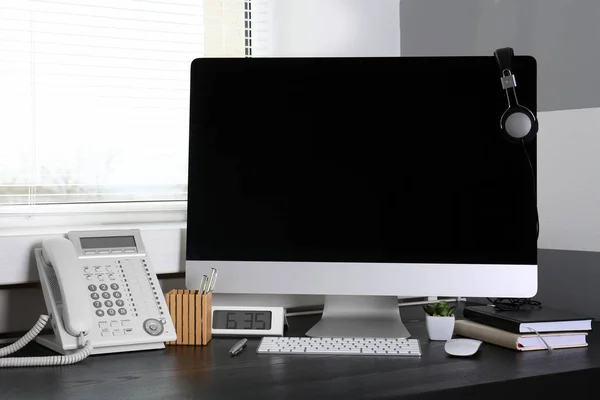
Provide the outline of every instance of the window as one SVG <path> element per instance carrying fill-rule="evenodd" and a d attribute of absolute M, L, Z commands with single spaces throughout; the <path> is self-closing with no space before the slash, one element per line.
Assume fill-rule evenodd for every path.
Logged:
<path fill-rule="evenodd" d="M 189 68 L 192 60 L 199 57 L 245 57 L 250 49 L 245 42 L 245 24 L 251 23 L 244 11 L 260 1 L 242 0 L 0 0 L 0 173 L 0 207 L 51 204 L 177 201 L 186 200 L 189 87 Z"/>

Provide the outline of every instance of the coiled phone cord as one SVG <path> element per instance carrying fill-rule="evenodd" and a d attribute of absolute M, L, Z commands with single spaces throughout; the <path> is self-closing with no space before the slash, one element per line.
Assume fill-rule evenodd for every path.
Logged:
<path fill-rule="evenodd" d="M 90 341 L 86 342 L 84 347 L 72 354 L 55 356 L 31 357 L 16 357 L 2 358 L 17 351 L 22 348 L 37 336 L 45 326 L 49 319 L 48 315 L 41 315 L 37 322 L 21 339 L 10 345 L 0 349 L 0 368 L 5 367 L 49 366 L 74 364 L 81 361 L 90 355 L 93 347 Z"/>

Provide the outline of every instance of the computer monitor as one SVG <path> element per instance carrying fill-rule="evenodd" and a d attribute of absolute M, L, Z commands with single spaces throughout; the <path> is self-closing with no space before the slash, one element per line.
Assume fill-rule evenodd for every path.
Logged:
<path fill-rule="evenodd" d="M 312 336 L 369 337 L 409 337 L 401 321 L 397 296 L 531 297 L 537 290 L 537 233 L 535 184 L 536 142 L 513 144 L 500 135 L 500 118 L 507 105 L 494 57 L 484 57 L 197 59 L 191 65 L 191 92 L 186 274 L 187 288 L 198 288 L 201 276 L 218 267 L 220 293 L 326 295 L 322 320 L 306 334 Z M 518 56 L 513 65 L 520 103 L 536 112 L 536 62 L 532 57 Z"/>

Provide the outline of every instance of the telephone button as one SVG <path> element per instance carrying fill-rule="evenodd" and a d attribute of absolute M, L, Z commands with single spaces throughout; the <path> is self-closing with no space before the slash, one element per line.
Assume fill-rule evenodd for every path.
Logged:
<path fill-rule="evenodd" d="M 122 326 L 131 326 L 131 320 L 124 320 L 121 322 Z"/>
<path fill-rule="evenodd" d="M 98 254 L 109 254 L 109 251 L 107 250 L 98 250 Z"/>
<path fill-rule="evenodd" d="M 97 266 L 94 268 L 95 272 L 102 272 L 102 268 L 99 266 Z"/>
<path fill-rule="evenodd" d="M 96 315 L 99 317 L 103 317 L 104 315 L 104 311 L 99 309 L 97 310 L 96 311 Z"/>
<path fill-rule="evenodd" d="M 117 300 L 116 303 L 116 305 L 120 307 L 124 306 L 124 301 L 122 300 Z"/>
<path fill-rule="evenodd" d="M 110 307 L 109 308 L 113 306 L 113 302 L 110 300 L 106 300 L 104 303 L 106 307 Z"/>
<path fill-rule="evenodd" d="M 109 332 L 103 331 L 102 333 L 101 331 L 101 336 L 104 337 L 106 337 L 111 336 L 111 332 Z"/>
<path fill-rule="evenodd" d="M 127 310 L 123 308 L 120 308 L 118 311 L 120 315 L 125 315 L 127 314 Z"/>
<path fill-rule="evenodd" d="M 109 309 L 108 308 L 107 313 L 109 316 L 114 316 L 116 313 L 114 309 Z"/>
<path fill-rule="evenodd" d="M 115 249 L 111 250 L 111 253 L 121 253 L 124 251 L 121 249 Z"/>
<path fill-rule="evenodd" d="M 99 298 L 99 297 L 98 293 L 94 293 L 96 292 L 92 293 L 91 292 L 90 297 L 94 300 L 98 300 Z"/>
<path fill-rule="evenodd" d="M 86 274 L 85 276 L 87 280 L 91 280 L 92 279 L 92 275 Z"/>
<path fill-rule="evenodd" d="M 122 336 L 124 334 L 123 331 L 119 330 L 114 330 L 113 333 L 114 336 Z"/>
<path fill-rule="evenodd" d="M 88 289 L 91 291 L 96 291 L 97 289 L 96 285 L 91 284 L 91 285 L 88 286 Z"/>
<path fill-rule="evenodd" d="M 143 326 L 144 330 L 149 334 L 154 336 L 158 336 L 162 333 L 164 329 L 162 324 L 158 320 L 151 318 L 144 321 Z"/>
<path fill-rule="evenodd" d="M 85 250 L 84 253 L 86 255 L 96 254 L 96 251 L 94 250 Z"/>
<path fill-rule="evenodd" d="M 94 300 L 93 305 L 96 308 L 100 308 L 102 307 L 102 303 L 99 301 L 95 301 Z"/>
<path fill-rule="evenodd" d="M 107 329 L 109 326 L 108 322 L 99 322 L 99 324 L 98 325 L 100 329 Z"/>
<path fill-rule="evenodd" d="M 121 298 L 122 296 L 120 292 L 116 291 L 113 294 L 114 297 L 117 298 Z"/>
<path fill-rule="evenodd" d="M 113 274 L 108 274 L 109 279 L 111 280 L 115 280 L 115 275 Z"/>
<path fill-rule="evenodd" d="M 109 299 L 110 297 L 110 293 L 106 292 L 104 292 L 103 291 L 102 296 L 105 299 Z"/>
<path fill-rule="evenodd" d="M 98 274 L 97 276 L 97 280 L 100 281 L 104 281 L 104 276 L 102 274 Z"/>
<path fill-rule="evenodd" d="M 104 291 L 108 290 L 108 285 L 104 284 L 100 284 L 99 286 L 100 290 Z"/>
<path fill-rule="evenodd" d="M 109 265 L 105 266 L 106 273 L 107 272 L 112 272 L 113 270 L 111 266 Z"/>
<path fill-rule="evenodd" d="M 110 287 L 113 291 L 114 290 L 120 289 L 119 288 L 118 284 L 114 283 L 112 283 L 111 285 L 110 283 Z"/>
<path fill-rule="evenodd" d="M 89 267 L 84 267 L 84 273 L 90 273 L 91 271 Z"/>
<path fill-rule="evenodd" d="M 124 330 L 125 334 L 126 335 L 130 335 L 134 334 L 133 330 L 132 328 L 128 328 Z"/>
<path fill-rule="evenodd" d="M 113 327 L 120 327 L 121 325 L 119 321 L 111 321 L 110 326 Z"/>

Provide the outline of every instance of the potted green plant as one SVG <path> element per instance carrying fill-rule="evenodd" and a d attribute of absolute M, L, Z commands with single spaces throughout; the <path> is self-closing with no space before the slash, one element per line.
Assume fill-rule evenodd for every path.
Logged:
<path fill-rule="evenodd" d="M 454 317 L 455 307 L 450 305 L 445 301 L 441 301 L 439 302 L 429 304 L 423 307 L 426 313 L 426 327 L 430 340 L 443 340 L 445 341 L 451 339 L 454 331 L 455 315 Z"/>

